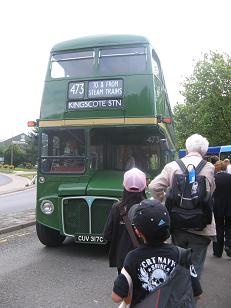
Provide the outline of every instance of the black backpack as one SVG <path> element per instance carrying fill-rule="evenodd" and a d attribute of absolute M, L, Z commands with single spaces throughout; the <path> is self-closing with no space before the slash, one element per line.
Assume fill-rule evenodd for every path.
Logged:
<path fill-rule="evenodd" d="M 202 160 L 195 169 L 195 166 L 190 164 L 195 172 L 195 178 L 191 183 L 189 180 L 189 173 L 188 169 L 180 159 L 177 159 L 176 161 L 180 167 L 184 174 L 175 174 L 173 178 L 172 186 L 167 194 L 166 199 L 166 206 L 169 212 L 171 220 L 171 230 L 177 229 L 184 230 L 184 229 L 201 230 L 206 227 L 206 225 L 211 223 L 212 219 L 212 208 L 211 195 L 206 192 L 206 180 L 205 176 L 198 175 L 206 164 L 206 160 Z"/>
<path fill-rule="evenodd" d="M 136 308 L 147 308 L 151 307 L 166 308 L 196 308 L 195 301 L 193 295 L 192 283 L 190 273 L 189 266 L 191 262 L 191 249 L 186 249 L 176 246 L 178 250 L 179 254 L 179 259 L 178 263 L 167 281 L 159 289 L 145 297 L 145 299 L 139 303 L 133 306 Z"/>

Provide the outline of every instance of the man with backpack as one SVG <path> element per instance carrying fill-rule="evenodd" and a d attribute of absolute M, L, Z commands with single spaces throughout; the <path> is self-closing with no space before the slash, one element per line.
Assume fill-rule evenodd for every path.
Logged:
<path fill-rule="evenodd" d="M 161 308 L 194 308 L 196 304 L 194 297 L 199 297 L 202 292 L 201 286 L 194 268 L 191 262 L 191 249 L 184 249 L 165 242 L 169 235 L 170 219 L 167 209 L 157 200 L 144 200 L 139 204 L 134 205 L 129 211 L 128 215 L 132 221 L 137 236 L 142 238 L 144 243 L 129 253 L 124 262 L 124 266 L 120 275 L 115 279 L 112 295 L 112 300 L 117 303 L 124 301 L 119 307 L 142 308 L 156 307 Z"/>
<path fill-rule="evenodd" d="M 194 134 L 187 139 L 185 144 L 187 155 L 180 160 L 173 161 L 167 164 L 159 175 L 149 184 L 149 188 L 154 198 L 166 203 L 171 219 L 171 228 L 172 240 L 174 244 L 184 248 L 192 248 L 192 262 L 194 265 L 199 278 L 200 278 L 206 256 L 208 246 L 212 238 L 216 236 L 216 231 L 214 219 L 212 212 L 212 194 L 215 189 L 214 170 L 214 166 L 209 162 L 204 161 L 202 157 L 206 154 L 209 144 L 207 139 L 198 134 Z"/>

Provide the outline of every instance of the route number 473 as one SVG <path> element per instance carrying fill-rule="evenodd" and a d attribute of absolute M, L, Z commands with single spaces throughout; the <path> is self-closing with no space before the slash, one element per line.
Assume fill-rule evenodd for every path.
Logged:
<path fill-rule="evenodd" d="M 70 89 L 70 92 L 73 93 L 71 94 L 76 96 L 78 97 L 83 95 L 84 93 L 84 83 L 82 82 L 80 83 L 73 83 Z"/>
<path fill-rule="evenodd" d="M 146 141 L 149 143 L 159 143 L 159 137 L 157 136 L 149 136 Z"/>

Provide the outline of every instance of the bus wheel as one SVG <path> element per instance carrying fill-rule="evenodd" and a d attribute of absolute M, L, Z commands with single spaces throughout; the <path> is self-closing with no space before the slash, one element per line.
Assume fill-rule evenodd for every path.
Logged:
<path fill-rule="evenodd" d="M 52 229 L 37 222 L 36 223 L 36 227 L 37 235 L 42 244 L 43 244 L 47 246 L 53 247 L 61 245 L 64 240 L 65 240 L 65 236 L 61 235 L 60 234 L 57 230 Z"/>

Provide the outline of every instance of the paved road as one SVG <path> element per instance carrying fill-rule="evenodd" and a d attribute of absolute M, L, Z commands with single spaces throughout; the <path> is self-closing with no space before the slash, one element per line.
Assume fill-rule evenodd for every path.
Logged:
<path fill-rule="evenodd" d="M 24 227 L 29 226 L 35 223 L 35 185 L 27 186 L 28 182 L 27 178 L 18 175 L 12 174 L 4 174 L 0 173 L 0 179 L 8 178 L 7 183 L 3 184 L 3 180 L 1 181 L 0 190 L 0 234 L 19 229 Z M 23 202 L 22 206 L 19 205 L 20 202 Z"/>
<path fill-rule="evenodd" d="M 25 177 L 15 174 L 6 174 L 0 173 L 0 195 L 26 189 L 26 186 L 29 182 L 29 180 Z"/>
<path fill-rule="evenodd" d="M 3 174 L 0 174 L 0 186 L 6 185 L 7 184 L 13 181 L 12 180 L 10 177 L 9 177 Z"/>
<path fill-rule="evenodd" d="M 208 253 L 206 258 L 204 271 L 202 275 L 202 285 L 204 293 L 201 299 L 198 304 L 198 308 L 230 308 L 231 306 L 231 258 L 229 258 L 223 253 L 223 258 L 217 258 L 213 257 L 212 250 L 212 244 L 209 247 Z"/>
<path fill-rule="evenodd" d="M 108 267 L 107 251 L 104 246 L 81 245 L 77 245 L 72 241 L 66 240 L 63 246 L 51 249 L 45 248 L 37 239 L 34 226 L 16 232 L 0 235 L 0 307 L 3 308 L 92 308 L 116 308 L 118 305 L 113 304 L 110 298 L 112 283 L 117 271 Z"/>
<path fill-rule="evenodd" d="M 45 248 L 37 239 L 34 226 L 22 230 L 0 235 L 0 308 L 33 308 L 42 307 L 47 308 L 52 307 L 59 308 L 92 308 L 96 307 L 105 308 L 114 308 L 118 306 L 112 303 L 110 299 L 112 284 L 116 274 L 115 269 L 108 268 L 107 252 L 104 247 L 91 245 L 77 245 L 70 239 L 65 240 L 64 245 L 58 248 Z M 204 294 L 197 308 L 231 308 L 231 260 L 224 256 L 220 259 L 215 259 L 212 255 L 211 247 L 210 247 L 206 261 L 202 282 L 204 290 Z"/>
<path fill-rule="evenodd" d="M 0 195 L 0 215 L 7 214 L 11 214 L 27 210 L 35 209 L 36 197 L 36 190 L 37 189 L 33 188 L 31 189 L 22 191 L 18 191 L 13 193 L 8 194 Z"/>
<path fill-rule="evenodd" d="M 73 278 L 71 289 L 71 297 L 75 299 L 80 298 L 82 304 L 78 305 L 72 304 L 60 307 L 87 307 L 85 308 L 96 307 L 106 308 L 115 307 L 108 298 L 110 295 L 109 287 L 114 276 L 114 271 L 109 269 L 105 253 L 101 264 L 96 262 L 99 257 L 94 257 L 95 252 L 97 254 L 101 251 L 99 247 L 92 246 L 89 250 L 83 246 L 79 251 L 78 246 L 69 244 L 65 245 L 64 248 L 60 248 L 53 250 L 43 248 L 37 239 L 34 231 L 33 239 L 29 237 L 29 242 L 26 246 L 30 250 L 31 241 L 35 242 L 37 246 L 36 251 L 38 255 L 45 252 L 53 252 L 46 254 L 39 264 L 43 264 L 46 268 L 41 269 L 52 285 L 52 292 L 49 285 L 47 290 L 53 294 L 52 298 L 61 296 L 60 305 L 62 301 L 63 288 L 68 290 L 71 286 L 61 277 L 60 280 L 63 284 L 54 287 L 52 283 L 56 283 L 56 270 L 52 270 L 54 281 L 45 274 L 49 272 L 49 265 L 45 266 L 47 261 L 53 260 L 51 256 L 55 256 L 59 259 L 61 257 L 61 261 L 56 260 L 58 263 L 57 270 L 64 268 L 60 273 L 70 272 Z M 206 260 L 204 272 L 202 276 L 202 284 L 204 291 L 202 298 L 198 304 L 198 308 L 231 308 L 231 259 L 224 254 L 220 259 L 212 257 L 212 247 L 210 246 Z M 46 303 L 42 302 L 45 305 L 30 306 L 22 304 L 19 298 L 21 298 L 23 293 L 20 293 L 25 289 L 30 291 L 30 286 L 36 285 L 35 280 L 29 278 L 31 273 L 32 275 L 34 266 L 30 264 L 31 260 L 29 251 L 25 252 L 22 246 L 20 252 L 14 253 L 6 248 L 5 262 L 8 263 L 8 256 L 11 261 L 7 264 L 13 266 L 12 275 L 10 269 L 8 274 L 2 279 L 0 274 L 0 290 L 6 290 L 8 288 L 7 292 L 12 295 L 17 304 L 19 300 L 20 305 L 7 306 L 1 306 L 1 296 L 0 299 L 0 307 L 7 308 L 23 307 L 27 308 L 36 307 L 59 307 L 51 302 Z M 10 216 L 0 216 L 0 244 L 8 241 L 15 238 L 15 233 L 3 233 L 29 225 L 34 224 L 35 219 L 34 210 L 20 212 Z M 13 279 L 15 266 L 18 261 L 17 254 L 27 255 L 27 265 L 19 263 L 22 269 L 25 267 L 28 272 L 26 283 L 20 286 L 15 279 L 11 281 L 9 278 Z M 39 283 L 39 288 L 32 289 L 29 293 L 34 292 L 35 302 L 39 303 L 39 294 L 38 289 L 45 293 L 43 286 L 43 278 Z M 3 186 L 11 187 L 11 191 L 25 189 L 25 187 L 17 187 L 18 181 L 13 181 Z M 98 269 L 98 274 L 94 274 L 97 279 L 89 279 L 88 275 L 91 275 L 92 269 L 92 265 Z M 18 237 L 21 237 L 20 233 L 25 234 L 32 229 L 34 230 L 34 226 L 20 231 Z M 82 262 L 86 257 L 90 266 L 81 266 Z M 80 273 L 75 276 L 75 266 L 80 267 Z M 24 275 L 22 271 L 18 278 L 19 280 L 24 282 Z M 5 271 L 5 266 L 0 260 L 0 270 Z M 102 293 L 99 293 L 99 286 L 105 283 Z M 76 282 L 78 282 L 77 287 L 80 287 L 80 293 L 75 292 Z M 74 265 L 71 265 L 70 261 L 74 256 L 75 260 Z M 1 226 L 4 220 L 6 224 L 1 231 Z M 35 273 L 41 275 L 36 266 Z M 29 294 L 25 294 L 25 299 L 28 299 Z M 83 257 L 78 259 L 78 253 Z M 83 285 L 86 279 L 87 286 Z M 5 297 L 10 295 L 3 293 Z M 5 254 L 0 254 L 0 258 Z M 0 186 L 0 195 L 1 191 L 2 186 Z M 17 179 L 15 175 L 13 179 Z M 58 254 L 61 250 L 61 255 Z M 57 299 L 56 303 L 60 302 Z M 93 298 L 91 289 L 93 291 Z M 2 247 L 0 247 L 2 253 Z"/>

